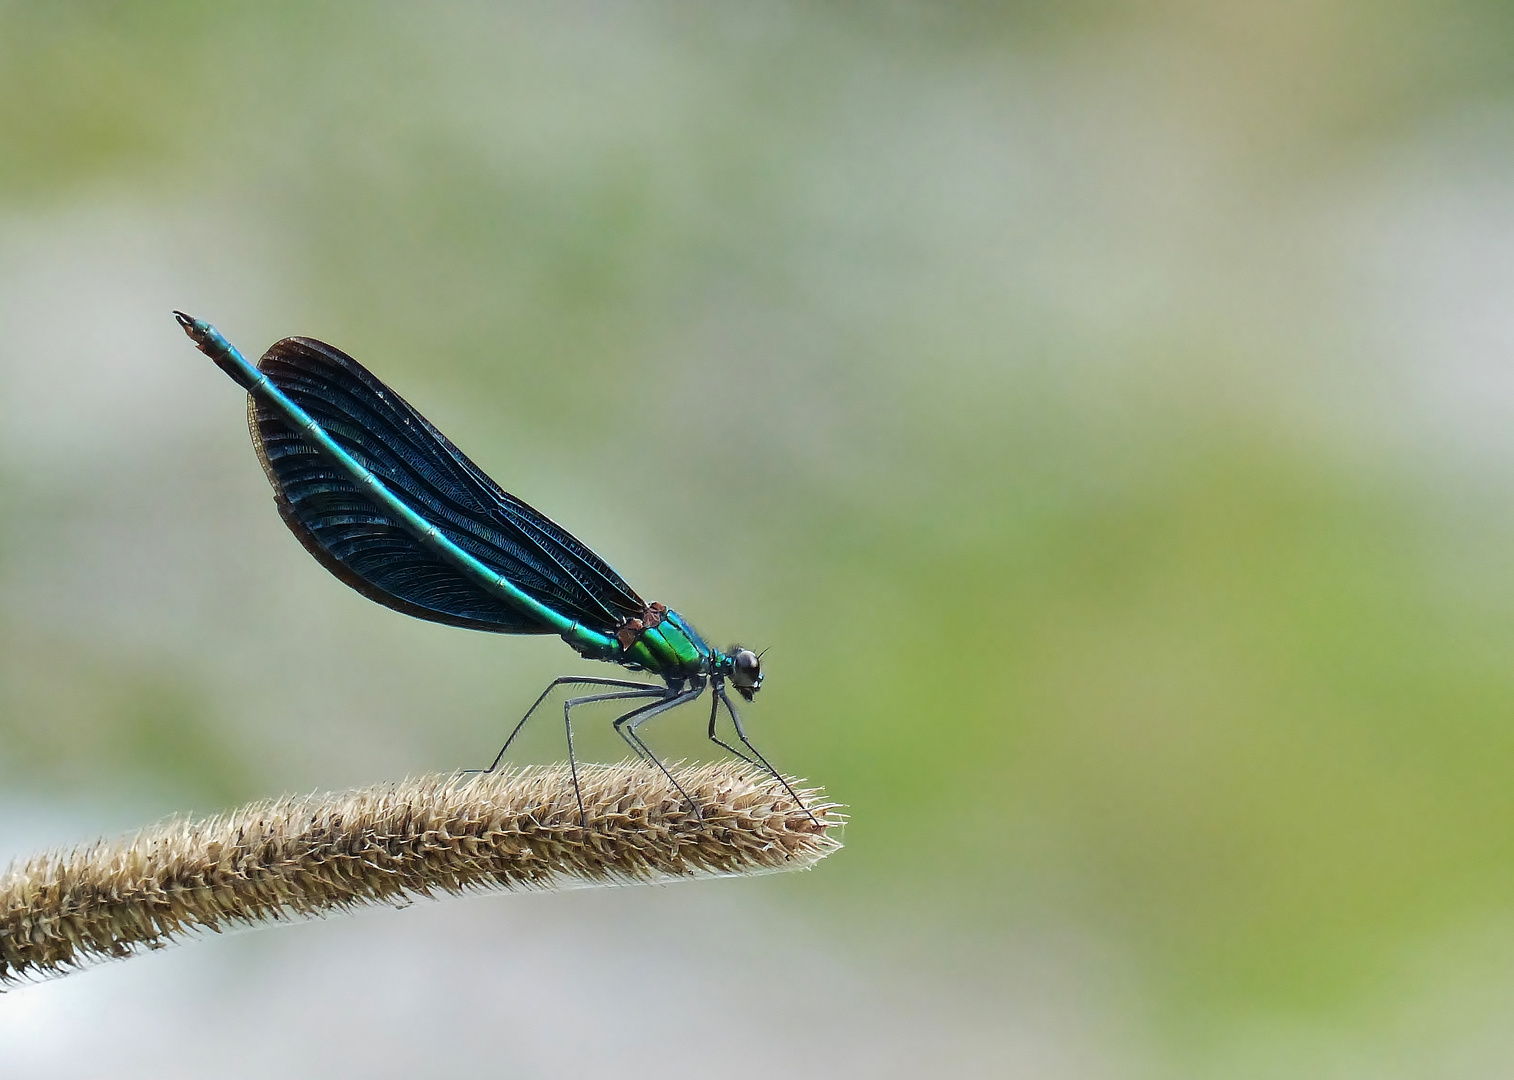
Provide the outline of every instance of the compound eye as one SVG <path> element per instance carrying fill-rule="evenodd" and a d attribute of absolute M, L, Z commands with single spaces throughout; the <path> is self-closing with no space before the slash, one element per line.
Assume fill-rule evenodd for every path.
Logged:
<path fill-rule="evenodd" d="M 733 683 L 739 688 L 749 688 L 755 686 L 760 679 L 760 661 L 757 654 L 748 649 L 737 649 L 732 656 L 732 662 L 733 668 L 731 676 Z"/>
<path fill-rule="evenodd" d="M 733 648 L 731 659 L 732 666 L 730 677 L 732 685 L 744 699 L 751 702 L 760 686 L 763 678 L 760 671 L 760 656 L 749 649 Z"/>

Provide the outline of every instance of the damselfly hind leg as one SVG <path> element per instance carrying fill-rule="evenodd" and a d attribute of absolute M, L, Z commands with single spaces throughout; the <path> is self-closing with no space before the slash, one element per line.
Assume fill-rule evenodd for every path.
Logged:
<path fill-rule="evenodd" d="M 813 812 L 804 805 L 787 781 L 760 753 L 747 736 L 739 716 L 731 702 L 722 682 L 716 681 L 713 691 L 725 705 L 730 715 L 738 737 L 757 759 L 780 784 L 799 808 L 803 809 L 817 827 L 823 827 Z"/>
<path fill-rule="evenodd" d="M 478 772 L 491 773 L 499 766 L 509 748 L 528 720 L 554 689 L 560 685 L 582 685 L 605 686 L 641 690 L 654 690 L 660 693 L 666 693 L 665 688 L 659 685 L 622 680 L 579 676 L 563 676 L 555 679 L 547 686 L 513 729 L 498 753 L 489 766 L 483 770 L 465 770 L 465 774 Z"/>

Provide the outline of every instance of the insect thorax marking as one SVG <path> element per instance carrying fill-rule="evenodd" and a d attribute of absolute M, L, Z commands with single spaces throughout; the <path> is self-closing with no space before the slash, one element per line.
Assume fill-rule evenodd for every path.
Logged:
<path fill-rule="evenodd" d="M 668 608 L 664 605 L 655 602 L 647 605 L 639 618 L 627 617 L 616 627 L 615 636 L 623 654 L 629 651 L 641 637 L 645 630 L 658 627 L 664 621 Z"/>

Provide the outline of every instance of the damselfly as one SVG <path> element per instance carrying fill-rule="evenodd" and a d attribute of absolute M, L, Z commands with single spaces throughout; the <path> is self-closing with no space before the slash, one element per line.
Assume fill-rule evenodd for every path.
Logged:
<path fill-rule="evenodd" d="M 449 625 L 507 634 L 557 634 L 581 655 L 661 678 L 661 683 L 566 675 L 553 680 L 519 721 L 486 771 L 496 768 L 527 721 L 557 686 L 595 687 L 599 692 L 569 697 L 564 704 L 564 727 L 576 791 L 572 710 L 594 702 L 643 700 L 614 719 L 613 726 L 637 755 L 654 763 L 699 812 L 638 731 L 649 719 L 712 692 L 708 737 L 722 748 L 767 770 L 802 805 L 790 786 L 751 743 L 726 686 L 751 702 L 763 682 L 759 653 L 737 645 L 724 652 L 711 647 L 680 614 L 662 604 L 645 602 L 607 563 L 555 522 L 500 488 L 424 417 L 354 359 L 321 341 L 291 336 L 272 345 L 255 367 L 209 323 L 175 311 L 178 322 L 199 349 L 248 392 L 249 431 L 284 522 L 316 560 L 339 579 L 372 600 L 411 616 Z M 716 720 L 723 705 L 750 758 L 718 737 Z"/>

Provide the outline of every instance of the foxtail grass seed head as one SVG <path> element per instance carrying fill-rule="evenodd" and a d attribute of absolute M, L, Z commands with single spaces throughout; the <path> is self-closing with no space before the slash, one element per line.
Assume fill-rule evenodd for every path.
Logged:
<path fill-rule="evenodd" d="M 345 792 L 268 800 L 203 820 L 173 819 L 130 836 L 17 860 L 0 878 L 0 983 L 57 974 L 100 960 L 164 946 L 188 934 L 328 914 L 371 904 L 402 904 L 414 898 L 502 889 L 554 889 L 807 869 L 838 848 L 843 815 L 820 791 L 789 781 L 805 805 L 799 807 L 772 775 L 740 763 L 675 768 L 677 782 L 699 808 L 698 814 L 655 765 L 629 764 L 579 767 L 584 819 L 566 765 L 465 776 L 434 775 Z"/>

